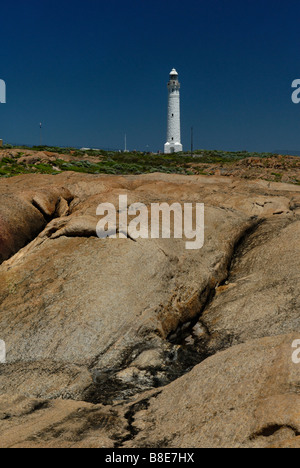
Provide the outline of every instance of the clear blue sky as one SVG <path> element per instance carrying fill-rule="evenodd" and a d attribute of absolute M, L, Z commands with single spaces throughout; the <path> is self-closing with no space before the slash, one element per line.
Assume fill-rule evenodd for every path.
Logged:
<path fill-rule="evenodd" d="M 194 126 L 196 148 L 211 149 L 265 151 L 280 149 L 300 150 L 300 106 L 291 102 L 291 82 L 300 76 L 300 30 L 299 26 L 300 0 L 105 0 L 11 0 L 0 4 L 0 78 L 7 82 L 7 104 L 0 104 L 0 137 L 9 142 L 32 144 L 39 144 L 39 121 L 43 122 L 43 142 L 50 145 L 122 148 L 126 131 L 129 149 L 162 150 L 166 137 L 167 93 L 166 83 L 171 69 L 176 67 L 181 83 L 182 139 L 186 150 L 190 145 L 190 126 Z"/>

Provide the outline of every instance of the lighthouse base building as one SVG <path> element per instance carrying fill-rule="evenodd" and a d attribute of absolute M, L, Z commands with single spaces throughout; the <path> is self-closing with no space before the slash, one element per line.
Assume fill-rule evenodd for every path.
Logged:
<path fill-rule="evenodd" d="M 180 84 L 178 80 L 178 75 L 177 70 L 173 69 L 170 74 L 170 79 L 168 83 L 168 113 L 167 136 L 167 141 L 164 146 L 164 153 L 167 154 L 180 152 L 184 149 L 181 143 L 180 115 Z"/>
<path fill-rule="evenodd" d="M 164 153 L 167 154 L 182 152 L 183 150 L 183 145 L 180 143 L 176 142 L 175 144 L 167 142 L 164 146 Z"/>

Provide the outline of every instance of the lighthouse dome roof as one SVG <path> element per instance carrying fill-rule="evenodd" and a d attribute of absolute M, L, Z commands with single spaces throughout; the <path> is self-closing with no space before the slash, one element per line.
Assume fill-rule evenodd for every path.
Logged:
<path fill-rule="evenodd" d="M 178 75 L 178 74 L 175 68 L 174 67 L 170 73 L 170 75 Z"/>

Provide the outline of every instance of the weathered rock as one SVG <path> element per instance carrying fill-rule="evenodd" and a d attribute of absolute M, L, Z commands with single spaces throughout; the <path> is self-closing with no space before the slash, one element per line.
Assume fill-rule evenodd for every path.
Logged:
<path fill-rule="evenodd" d="M 62 227 L 62 237 L 55 238 L 61 231 L 52 232 L 53 221 L 50 225 L 51 238 L 43 235 L 0 268 L 0 298 L 1 302 L 0 321 L 1 339 L 5 340 L 7 348 L 7 359 L 9 363 L 47 359 L 87 366 L 96 369 L 114 369 L 118 371 L 129 365 L 139 354 L 148 349 L 162 349 L 168 354 L 171 346 L 166 339 L 180 324 L 195 318 L 205 303 L 209 294 L 226 276 L 235 243 L 251 223 L 246 217 L 208 207 L 206 217 L 207 242 L 202 251 L 186 251 L 184 240 L 149 240 L 112 239 L 102 240 L 95 237 L 83 237 L 82 230 L 77 238 L 71 228 Z M 81 217 L 70 218 L 68 226 L 78 225 Z M 222 231 L 216 231 L 217 225 L 222 225 Z"/>
<path fill-rule="evenodd" d="M 217 354 L 197 366 L 190 372 L 147 399 L 142 410 L 138 410 L 132 414 L 132 432 L 136 436 L 130 441 L 125 443 L 125 447 L 204 448 L 262 448 L 279 445 L 299 446 L 300 424 L 300 398 L 298 391 L 300 381 L 299 366 L 292 363 L 292 340 L 299 338 L 299 333 L 272 338 L 264 338 L 246 343 Z"/>
<path fill-rule="evenodd" d="M 0 263 L 7 259 L 17 252 L 36 237 L 44 228 L 49 220 L 54 217 L 67 215 L 69 211 L 68 204 L 73 198 L 68 190 L 64 188 L 53 188 L 53 189 L 30 191 L 20 191 L 16 190 L 11 193 L 4 191 L 7 193 L 1 193 L 0 222 Z"/>
<path fill-rule="evenodd" d="M 298 398 L 296 376 L 287 384 L 290 391 L 285 391 L 288 365 L 284 359 L 276 368 L 275 355 L 285 354 L 291 337 L 282 336 L 299 330 L 299 229 L 300 187 L 261 181 L 248 182 L 226 177 L 188 177 L 157 174 L 140 176 L 116 177 L 66 173 L 55 176 L 22 176 L 0 181 L 1 213 L 4 220 L 1 225 L 0 265 L 0 339 L 6 342 L 8 364 L 0 365 L 0 394 L 5 402 L 8 394 L 46 402 L 50 406 L 34 413 L 17 415 L 14 424 L 26 432 L 28 418 L 44 421 L 36 442 L 32 442 L 31 422 L 28 427 L 28 437 L 14 438 L 12 445 L 89 446 L 118 445 L 139 446 L 247 446 L 294 445 L 299 431 L 294 413 L 287 409 Z M 205 202 L 205 242 L 202 249 L 191 251 L 185 249 L 185 239 L 99 239 L 96 235 L 97 205 L 106 201 L 117 205 L 119 195 L 128 195 L 128 203 L 141 202 L 149 206 L 154 202 Z M 67 408 L 103 408 L 99 406 L 85 406 L 80 400 L 108 405 L 105 411 L 117 411 L 127 429 L 108 433 L 99 426 L 100 439 L 89 438 L 81 425 L 76 437 L 72 431 L 73 415 L 67 424 L 58 421 L 58 439 L 46 437 L 56 403 Z M 271 398 L 265 406 L 260 404 L 263 386 L 269 389 L 263 398 Z M 13 426 L 6 426 L 0 440 L 10 440 L 5 431 L 14 431 Z M 266 409 L 272 406 L 279 407 L 273 419 Z M 77 402 L 53 401 L 59 398 L 77 400 Z M 46 421 L 42 418 L 47 409 L 49 417 Z M 155 422 L 155 428 L 151 429 L 151 417 Z M 118 417 L 113 425 L 119 427 Z"/>
<path fill-rule="evenodd" d="M 65 401 L 61 400 L 51 401 L 29 399 L 21 396 L 0 396 L 0 419 L 1 423 L 0 436 L 0 448 L 113 448 L 116 440 L 125 438 L 128 434 L 127 422 L 123 415 L 116 409 L 81 402 Z"/>
<path fill-rule="evenodd" d="M 295 219 L 275 218 L 264 221 L 242 243 L 237 250 L 230 269 L 230 274 L 225 284 L 217 289 L 214 299 L 200 318 L 199 325 L 205 327 L 208 342 L 207 348 L 210 355 L 218 350 L 256 338 L 292 332 L 300 329 L 300 301 L 299 297 L 300 283 L 299 273 L 300 249 L 300 221 Z M 192 334 L 193 339 L 197 342 L 197 334 Z"/>
<path fill-rule="evenodd" d="M 33 205 L 26 201 L 21 201 L 19 197 L 3 194 L 1 197 L 0 224 L 0 263 L 12 256 L 15 253 L 38 235 L 45 226 L 46 222 L 43 216 Z"/>
<path fill-rule="evenodd" d="M 44 360 L 28 361 L 21 360 L 17 363 L 0 365 L 0 376 L 2 393 L 24 395 L 29 397 L 33 394 L 36 398 L 45 399 L 54 399 L 58 398 L 71 399 L 81 401 L 83 393 L 87 392 L 92 384 L 92 378 L 90 373 L 86 367 L 74 365 L 70 363 L 61 363 L 45 359 Z"/>

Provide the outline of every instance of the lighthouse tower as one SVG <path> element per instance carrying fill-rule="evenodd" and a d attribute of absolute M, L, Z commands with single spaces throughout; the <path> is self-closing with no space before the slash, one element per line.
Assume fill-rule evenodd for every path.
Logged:
<path fill-rule="evenodd" d="M 180 84 L 178 80 L 178 75 L 177 70 L 173 69 L 170 74 L 170 79 L 168 83 L 168 114 L 167 137 L 167 142 L 164 147 L 164 153 L 168 154 L 182 151 L 180 124 Z"/>

